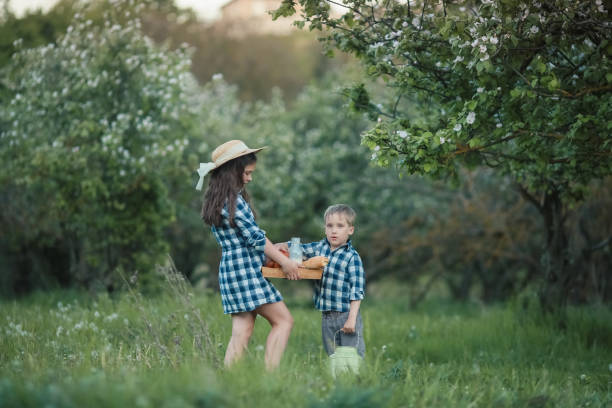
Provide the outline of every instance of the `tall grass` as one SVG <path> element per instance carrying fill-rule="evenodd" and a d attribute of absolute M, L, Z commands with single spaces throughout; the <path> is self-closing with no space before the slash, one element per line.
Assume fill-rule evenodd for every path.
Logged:
<path fill-rule="evenodd" d="M 490 307 L 473 304 L 450 304 L 440 300 L 427 302 L 417 310 L 408 309 L 406 299 L 369 297 L 362 305 L 367 352 L 365 368 L 359 376 L 333 380 L 327 372 L 327 360 L 320 343 L 320 315 L 299 292 L 308 292 L 308 283 L 278 283 L 295 318 L 295 327 L 280 368 L 274 374 L 265 372 L 263 360 L 268 324 L 259 318 L 246 357 L 230 370 L 222 368 L 223 354 L 230 335 L 230 318 L 223 315 L 220 300 L 217 294 L 193 290 L 171 266 L 161 270 L 167 281 L 165 292 L 150 298 L 133 289 L 116 296 L 68 292 L 40 293 L 18 301 L 0 302 L 0 407 L 111 407 L 124 406 L 147 407 L 403 407 L 516 407 L 612 407 L 612 311 L 607 307 L 570 308 L 565 329 L 560 329 L 556 320 L 514 303 Z M 291 294 L 289 284 L 302 289 Z"/>

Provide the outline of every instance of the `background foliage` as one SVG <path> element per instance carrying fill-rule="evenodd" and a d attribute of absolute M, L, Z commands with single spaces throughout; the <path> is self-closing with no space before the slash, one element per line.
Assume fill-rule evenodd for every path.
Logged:
<path fill-rule="evenodd" d="M 0 157 L 4 164 L 0 180 L 3 208 L 1 218 L 3 247 L 10 269 L 58 277 L 64 283 L 109 286 L 108 276 L 118 267 L 134 272 L 150 270 L 168 248 L 161 235 L 174 216 L 173 204 L 169 198 L 165 179 L 172 174 L 188 141 L 186 137 L 188 118 L 193 115 L 190 91 L 195 83 L 189 71 L 189 57 L 184 51 L 161 51 L 142 35 L 136 21 L 124 26 L 117 24 L 94 27 L 92 21 L 77 19 L 58 43 L 25 50 L 13 55 L 5 82 L 11 94 L 3 101 L 0 117 L 2 125 Z M 13 276 L 26 284 L 35 277 Z"/>
<path fill-rule="evenodd" d="M 583 199 L 591 181 L 611 175 L 612 86 L 609 11 L 602 2 L 557 0 L 553 2 L 488 0 L 478 1 L 417 1 L 413 2 L 357 0 L 342 2 L 340 14 L 332 12 L 333 1 L 284 0 L 274 17 L 294 15 L 298 3 L 302 8 L 300 25 L 324 31 L 321 36 L 329 47 L 351 53 L 361 60 L 369 76 L 382 80 L 390 91 L 381 104 L 374 105 L 365 86 L 359 83 L 351 92 L 353 107 L 378 118 L 378 122 L 364 133 L 364 141 L 373 151 L 373 160 L 383 167 L 395 162 L 406 173 L 455 178 L 462 167 L 486 166 L 511 179 L 522 194 L 541 214 L 547 244 L 542 255 L 542 302 L 552 308 L 565 302 L 585 272 L 570 255 L 566 221 L 569 206 Z M 609 235 L 599 244 L 609 247 Z M 405 100 L 418 102 L 407 106 Z"/>
<path fill-rule="evenodd" d="M 574 15 L 560 15 L 541 3 L 543 19 L 536 19 L 536 3 L 445 2 L 446 7 L 409 9 L 393 2 L 354 2 L 342 19 L 326 14 L 325 2 L 306 2 L 306 18 L 316 26 L 328 24 L 330 45 L 358 56 L 365 64 L 367 77 L 348 57 L 324 60 L 311 32 L 234 40 L 196 20 L 192 12 L 179 9 L 170 1 L 75 2 L 64 0 L 48 13 L 33 13 L 19 18 L 5 13 L 0 29 L 5 30 L 0 112 L 1 294 L 8 295 L 57 285 L 112 290 L 122 283 L 119 271 L 148 280 L 150 290 L 158 280 L 153 267 L 169 255 L 191 281 L 215 288 L 219 247 L 198 216 L 202 198 L 194 191 L 198 161 L 207 161 L 215 145 L 238 137 L 249 145 L 270 147 L 261 153 L 254 184 L 249 185 L 260 224 L 274 242 L 299 235 L 305 241 L 322 239 L 322 212 L 331 203 L 346 202 L 359 213 L 354 242 L 363 257 L 370 283 L 393 278 L 410 283 L 405 301 L 415 306 L 434 290 L 461 301 L 474 297 L 490 302 L 512 298 L 548 280 L 555 262 L 561 262 L 569 275 L 561 281 L 566 298 L 574 302 L 608 302 L 612 295 L 610 238 L 612 230 L 609 161 L 600 159 L 609 153 L 609 100 L 605 30 L 599 5 L 577 3 Z M 570 22 L 582 18 L 588 9 L 595 18 L 569 39 Z M 556 89 L 542 84 L 552 76 L 561 79 Z M 561 242 L 561 254 L 551 254 L 551 242 Z M 567 152 L 577 158 L 549 163 Z M 334 24 L 346 24 L 344 34 L 334 31 Z M 437 181 L 405 172 L 437 176 Z M 364 37 L 352 37 L 359 26 Z M 480 52 L 483 41 L 489 58 Z"/>

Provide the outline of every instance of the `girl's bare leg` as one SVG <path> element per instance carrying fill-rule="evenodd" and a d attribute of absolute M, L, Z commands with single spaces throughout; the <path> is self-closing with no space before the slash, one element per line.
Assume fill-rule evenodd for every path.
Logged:
<path fill-rule="evenodd" d="M 293 318 L 283 301 L 275 303 L 262 305 L 255 311 L 262 316 L 270 323 L 271 327 L 266 343 L 265 360 L 266 368 L 271 371 L 278 366 L 285 349 L 294 323 Z"/>
<path fill-rule="evenodd" d="M 232 320 L 232 334 L 225 354 L 224 365 L 227 367 L 231 366 L 234 362 L 241 358 L 247 346 L 253 331 L 256 314 L 255 312 L 243 312 L 239 313 L 231 314 Z"/>

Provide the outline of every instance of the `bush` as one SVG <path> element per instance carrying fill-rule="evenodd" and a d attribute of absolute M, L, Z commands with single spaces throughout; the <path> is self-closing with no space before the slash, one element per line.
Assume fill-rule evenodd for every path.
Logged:
<path fill-rule="evenodd" d="M 118 268 L 146 274 L 167 250 L 163 237 L 164 228 L 173 220 L 173 205 L 164 182 L 165 171 L 177 165 L 188 142 L 184 125 L 192 114 L 193 103 L 190 92 L 195 82 L 189 72 L 190 61 L 185 50 L 171 51 L 160 49 L 140 33 L 139 22 L 131 21 L 123 25 L 107 23 L 101 28 L 77 16 L 76 22 L 57 43 L 17 52 L 7 69 L 8 95 L 0 105 L 0 198 L 3 210 L 0 216 L 0 247 L 4 248 L 5 290 L 29 289 L 38 276 L 48 276 L 62 284 L 78 283 L 91 287 L 101 285 L 108 288 L 113 286 L 112 272 Z"/>

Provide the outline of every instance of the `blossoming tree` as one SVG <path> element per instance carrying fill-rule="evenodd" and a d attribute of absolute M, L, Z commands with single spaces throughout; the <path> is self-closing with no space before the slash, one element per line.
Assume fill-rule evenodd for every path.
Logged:
<path fill-rule="evenodd" d="M 607 9 L 601 0 L 585 1 L 563 0 L 540 1 L 528 0 L 432 1 L 362 0 L 284 0 L 274 14 L 275 18 L 294 14 L 299 4 L 302 18 L 299 25 L 322 30 L 322 40 L 330 47 L 354 54 L 361 60 L 370 76 L 385 82 L 390 95 L 379 104 L 373 103 L 365 85 L 357 85 L 350 92 L 353 107 L 368 112 L 378 123 L 363 134 L 363 142 L 373 150 L 372 160 L 382 166 L 397 164 L 403 171 L 437 177 L 454 177 L 461 165 L 484 165 L 512 178 L 522 193 L 540 212 L 548 236 L 542 260 L 543 280 L 542 301 L 550 307 L 564 303 L 581 271 L 574 270 L 568 255 L 568 240 L 564 223 L 569 204 L 583 197 L 588 183 L 612 173 L 612 72 L 610 63 L 612 28 Z M 417 101 L 417 111 L 406 109 L 406 100 Z"/>
<path fill-rule="evenodd" d="M 112 286 L 112 272 L 120 266 L 129 273 L 140 271 L 142 276 L 150 272 L 167 250 L 163 237 L 164 228 L 172 221 L 173 210 L 166 186 L 166 172 L 179 164 L 188 141 L 185 123 L 196 107 L 190 95 L 196 84 L 189 71 L 190 59 L 184 49 L 173 52 L 159 48 L 143 35 L 136 20 L 121 25 L 110 22 L 100 27 L 83 17 L 78 17 L 58 43 L 21 51 L 14 55 L 3 83 L 6 93 L 0 106 L 0 195 L 3 205 L 0 217 L 0 238 L 5 246 L 13 249 L 14 270 L 54 277 L 64 284 Z M 32 280 L 32 276 L 22 276 L 23 281 Z"/>

